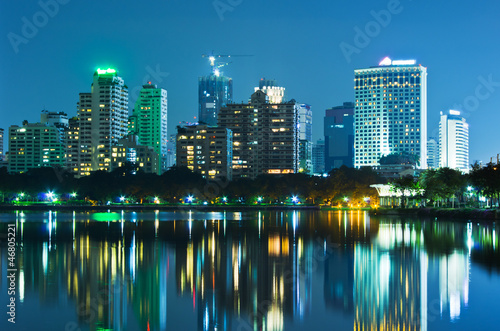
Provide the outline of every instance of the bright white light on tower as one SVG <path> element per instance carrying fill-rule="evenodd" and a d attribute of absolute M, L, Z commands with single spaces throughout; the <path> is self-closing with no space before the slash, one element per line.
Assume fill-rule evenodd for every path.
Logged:
<path fill-rule="evenodd" d="M 450 115 L 460 115 L 460 111 L 455 110 L 451 110 L 449 111 Z"/>
<path fill-rule="evenodd" d="M 391 65 L 392 61 L 391 60 L 389 57 L 385 57 L 379 64 L 380 66 L 384 66 Z"/>
<path fill-rule="evenodd" d="M 220 76 L 220 71 L 217 69 L 215 69 L 214 72 L 217 77 Z"/>

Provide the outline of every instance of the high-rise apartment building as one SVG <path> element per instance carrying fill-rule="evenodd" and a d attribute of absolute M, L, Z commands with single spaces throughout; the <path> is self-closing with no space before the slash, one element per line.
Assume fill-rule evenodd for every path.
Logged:
<path fill-rule="evenodd" d="M 127 163 L 134 166 L 135 170 L 141 170 L 146 173 L 157 173 L 159 168 L 160 159 L 154 147 L 153 146 L 141 145 L 139 141 L 139 137 L 135 135 L 129 135 L 119 140 L 116 144 L 112 146 L 111 162 L 110 169 L 111 171 L 123 166 Z"/>
<path fill-rule="evenodd" d="M 199 77 L 198 84 L 199 106 L 198 119 L 200 123 L 204 123 L 211 126 L 216 126 L 218 121 L 217 119 L 220 108 L 232 102 L 233 98 L 233 87 L 232 78 L 224 76 L 217 70 L 208 76 Z"/>
<path fill-rule="evenodd" d="M 52 123 L 44 121 L 46 113 L 42 113 L 41 119 L 44 123 L 29 123 L 25 120 L 21 126 L 14 125 L 9 128 L 9 155 L 8 166 L 9 172 L 24 172 L 32 168 L 45 167 L 66 166 L 66 161 L 65 154 L 66 150 L 64 134 L 64 121 L 59 121 L 56 117 Z M 66 113 L 57 113 L 63 118 L 67 118 Z"/>
<path fill-rule="evenodd" d="M 155 170 L 155 173 L 160 174 L 168 169 L 167 160 L 168 144 L 167 125 L 167 91 L 150 83 L 144 85 L 136 102 L 134 110 L 129 120 L 129 133 L 138 136 L 140 145 L 153 147 L 155 151 L 158 155 L 160 160 L 158 169 Z"/>
<path fill-rule="evenodd" d="M 0 128 L 0 162 L 3 161 L 4 157 L 4 129 L 2 128 Z"/>
<path fill-rule="evenodd" d="M 379 65 L 369 68 L 355 70 L 354 88 L 355 92 L 354 127 L 355 132 L 354 145 L 354 167 L 371 166 L 378 166 L 380 157 L 391 154 L 414 154 L 419 160 L 419 167 L 425 169 L 427 164 L 427 69 L 421 65 L 417 65 L 415 60 L 401 60 L 395 61 L 385 58 Z"/>
<path fill-rule="evenodd" d="M 194 125 L 196 126 L 179 127 L 176 142 L 176 154 L 177 158 L 176 162 L 177 166 L 186 166 L 192 171 L 200 173 L 204 178 L 211 179 L 225 178 L 228 180 L 232 180 L 232 166 L 233 138 L 231 129 L 216 127 L 212 127 L 205 125 Z"/>
<path fill-rule="evenodd" d="M 325 173 L 325 144 L 324 140 L 318 140 L 317 142 L 313 144 L 312 153 L 313 174 L 321 174 Z"/>
<path fill-rule="evenodd" d="M 259 90 L 252 94 L 249 103 L 237 104 L 230 104 L 220 109 L 218 122 L 220 128 L 230 128 L 233 133 L 233 178 L 245 177 L 254 178 L 261 174 L 278 174 L 297 173 L 299 160 L 298 110 L 299 105 L 294 101 L 277 104 L 269 104 L 267 96 L 263 91 Z"/>
<path fill-rule="evenodd" d="M 325 111 L 324 125 L 325 147 L 325 171 L 328 172 L 335 168 L 339 168 L 343 165 L 349 167 L 353 167 L 354 157 L 354 103 L 350 102 L 344 102 L 342 106 L 333 107 Z"/>
<path fill-rule="evenodd" d="M 79 148 L 77 176 L 89 175 L 91 172 L 99 170 L 110 170 L 112 147 L 120 139 L 127 135 L 128 119 L 128 89 L 123 80 L 118 74 L 116 70 L 111 68 L 103 70 L 99 69 L 94 73 L 92 86 L 90 93 L 80 93 L 78 106 Z"/>
<path fill-rule="evenodd" d="M 447 167 L 460 170 L 465 173 L 468 173 L 469 169 L 469 126 L 464 117 L 460 116 L 460 111 L 450 110 L 447 113 L 441 112 L 439 128 L 439 149 L 440 167 Z"/>
<path fill-rule="evenodd" d="M 432 169 L 436 169 L 439 168 L 439 145 L 438 140 L 433 137 L 430 137 L 427 142 L 427 164 L 428 168 Z"/>
<path fill-rule="evenodd" d="M 312 137 L 312 113 L 311 106 L 307 104 L 301 104 L 298 106 L 299 138 L 299 172 L 303 172 L 309 174 L 313 174 L 312 159 L 312 148 L 313 144 Z"/>

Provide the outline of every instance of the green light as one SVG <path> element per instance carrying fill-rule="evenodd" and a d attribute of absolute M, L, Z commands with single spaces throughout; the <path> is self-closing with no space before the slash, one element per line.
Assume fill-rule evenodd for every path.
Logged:
<path fill-rule="evenodd" d="M 104 74 L 112 74 L 116 73 L 116 70 L 111 68 L 106 69 L 102 69 L 98 68 L 97 71 L 97 72 L 99 75 Z"/>
<path fill-rule="evenodd" d="M 118 213 L 96 213 L 92 215 L 92 219 L 96 221 L 103 222 L 113 221 L 117 221 L 121 219 L 121 215 Z"/>

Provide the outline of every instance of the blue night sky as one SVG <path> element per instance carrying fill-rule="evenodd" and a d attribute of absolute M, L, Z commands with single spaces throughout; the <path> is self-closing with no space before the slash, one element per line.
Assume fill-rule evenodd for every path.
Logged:
<path fill-rule="evenodd" d="M 2 103 L 0 114 L 0 127 L 5 129 L 24 120 L 38 122 L 43 108 L 75 115 L 79 92 L 89 92 L 95 68 L 116 67 L 129 87 L 131 96 L 129 108 L 133 109 L 134 93 L 148 79 L 168 90 L 169 133 L 175 133 L 175 126 L 182 120 L 192 121 L 197 114 L 197 77 L 209 73 L 208 61 L 200 55 L 213 51 L 220 54 L 250 54 L 254 56 L 235 58 L 224 70 L 224 74 L 234 79 L 234 102 L 247 101 L 261 77 L 276 79 L 287 91 L 287 98 L 312 105 L 315 141 L 323 135 L 324 109 L 353 100 L 353 70 L 375 65 L 386 56 L 396 59 L 414 59 L 428 69 L 428 134 L 437 136 L 439 112 L 462 106 L 470 126 L 470 161 L 481 160 L 486 162 L 500 151 L 498 132 L 500 125 L 500 19 L 500 3 L 496 1 L 432 1 L 426 0 L 376 1 L 216 0 L 196 1 L 192 0 L 116 1 L 41 0 L 41 3 L 57 3 L 59 7 L 49 6 L 50 15 L 46 15 L 38 1 L 1 1 L 1 77 L 0 96 Z M 369 29 L 368 38 L 356 38 L 357 31 Z M 381 15 L 382 23 L 377 23 L 374 14 L 383 10 L 391 15 Z M 345 55 L 340 45 L 350 45 L 355 52 Z M 35 21 L 38 25 L 34 31 L 27 26 Z"/>

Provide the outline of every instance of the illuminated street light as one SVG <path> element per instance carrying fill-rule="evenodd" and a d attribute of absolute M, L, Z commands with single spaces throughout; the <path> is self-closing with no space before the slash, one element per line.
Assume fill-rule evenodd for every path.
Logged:
<path fill-rule="evenodd" d="M 346 203 L 347 201 L 348 203 L 349 199 L 348 197 L 344 197 L 343 199 Z"/>
<path fill-rule="evenodd" d="M 158 197 L 154 197 L 154 203 L 159 204 L 160 202 Z"/>
<path fill-rule="evenodd" d="M 73 198 L 74 198 L 78 195 L 76 194 L 78 193 L 74 192 L 69 195 Z"/>
<path fill-rule="evenodd" d="M 292 196 L 292 201 L 295 205 L 296 202 L 297 204 L 299 200 L 297 196 Z"/>
<path fill-rule="evenodd" d="M 124 196 L 120 196 L 119 200 L 121 201 L 119 202 L 124 202 L 125 201 L 125 197 Z"/>
<path fill-rule="evenodd" d="M 259 203 L 262 202 L 262 198 L 263 199 L 260 195 L 257 199 L 257 200 Z"/>
<path fill-rule="evenodd" d="M 187 202 L 192 203 L 194 199 L 194 197 L 190 195 L 186 198 Z"/>
<path fill-rule="evenodd" d="M 223 196 L 225 197 L 222 197 L 222 200 L 225 204 L 227 201 L 227 197 Z"/>

